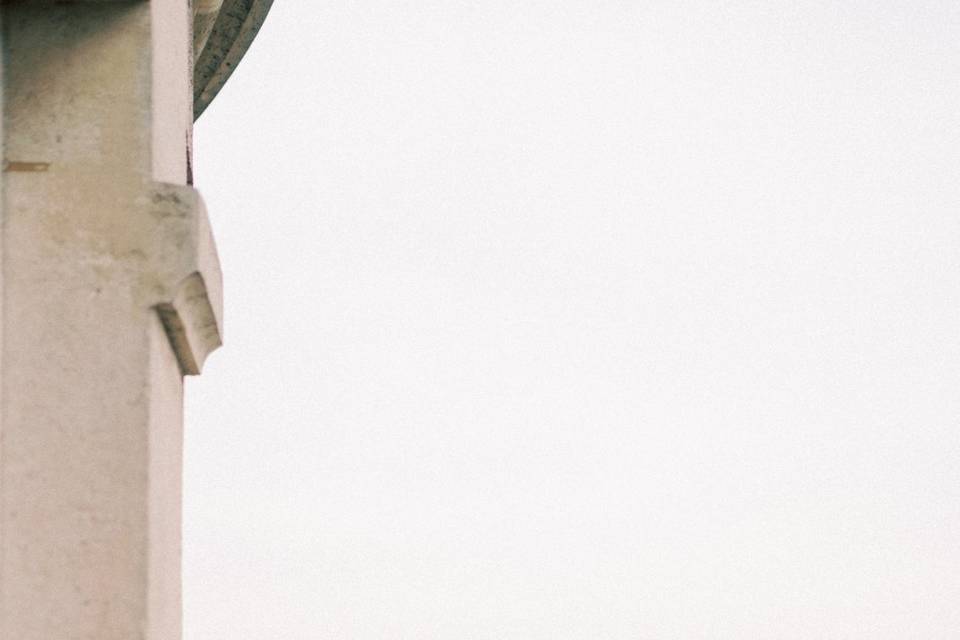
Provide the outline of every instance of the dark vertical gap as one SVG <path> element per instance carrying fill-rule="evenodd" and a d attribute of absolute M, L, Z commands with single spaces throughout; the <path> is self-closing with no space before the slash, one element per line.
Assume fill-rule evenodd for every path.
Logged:
<path fill-rule="evenodd" d="M 186 184 L 193 187 L 194 181 L 192 162 L 192 147 L 189 133 L 187 137 L 186 154 Z"/>

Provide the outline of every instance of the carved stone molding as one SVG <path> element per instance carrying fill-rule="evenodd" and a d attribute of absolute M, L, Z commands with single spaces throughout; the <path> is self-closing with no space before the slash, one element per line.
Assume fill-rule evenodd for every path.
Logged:
<path fill-rule="evenodd" d="M 194 0 L 194 119 L 198 118 L 217 95 L 244 55 L 260 29 L 274 0 Z"/>
<path fill-rule="evenodd" d="M 143 200 L 142 205 L 155 253 L 146 289 L 153 307 L 158 312 L 183 374 L 196 375 L 200 373 L 206 357 L 222 344 L 222 278 L 218 259 L 203 200 L 197 190 L 186 186 L 153 182 L 148 197 Z"/>

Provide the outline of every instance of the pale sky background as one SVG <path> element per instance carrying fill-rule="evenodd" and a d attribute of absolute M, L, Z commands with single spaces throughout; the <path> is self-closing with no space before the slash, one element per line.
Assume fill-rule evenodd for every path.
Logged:
<path fill-rule="evenodd" d="M 186 640 L 712 640 L 795 639 L 933 640 L 960 639 L 960 3 L 943 2 L 417 1 L 402 2 L 278 0 L 258 42 L 196 129 L 196 175 L 215 224 L 226 280 L 226 346 L 188 386 L 185 531 Z"/>

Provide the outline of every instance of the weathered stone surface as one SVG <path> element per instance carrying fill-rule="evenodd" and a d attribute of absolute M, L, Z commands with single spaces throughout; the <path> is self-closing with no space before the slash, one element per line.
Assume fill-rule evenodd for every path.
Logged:
<path fill-rule="evenodd" d="M 194 73 L 194 117 L 198 118 L 218 93 L 235 69 L 259 31 L 274 0 L 204 0 L 195 4 L 194 35 L 196 63 Z"/>
<path fill-rule="evenodd" d="M 194 54 L 196 58 L 203 50 L 222 6 L 224 0 L 195 0 L 193 5 L 194 9 L 194 33 L 193 38 Z"/>
<path fill-rule="evenodd" d="M 202 200 L 187 183 L 187 142 L 193 119 L 190 73 L 194 20 L 183 0 L 128 2 L 34 2 L 23 0 L 0 3 L 0 132 L 4 153 L 0 200 L 0 598 L 0 638 L 22 640 L 175 640 L 180 637 L 180 519 L 183 373 L 199 373 L 206 355 L 220 343 L 220 272 Z"/>
<path fill-rule="evenodd" d="M 213 239 L 202 198 L 196 190 L 180 185 L 155 183 L 138 203 L 154 225 L 150 232 L 151 246 L 156 256 L 152 274 L 152 289 L 158 297 L 154 305 L 160 315 L 183 374 L 195 375 L 200 373 L 206 357 L 222 344 L 222 277 Z"/>

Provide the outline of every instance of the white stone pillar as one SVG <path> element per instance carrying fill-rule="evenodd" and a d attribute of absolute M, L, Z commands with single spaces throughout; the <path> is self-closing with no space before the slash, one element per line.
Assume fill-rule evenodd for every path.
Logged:
<path fill-rule="evenodd" d="M 175 640 L 180 637 L 180 512 L 183 373 L 198 373 L 206 354 L 220 344 L 220 273 L 201 200 L 186 183 L 187 140 L 192 116 L 191 65 L 192 21 L 187 0 L 57 2 L 26 0 L 3 0 L 0 21 L 3 171 L 0 221 L 0 639 L 9 640 Z"/>

